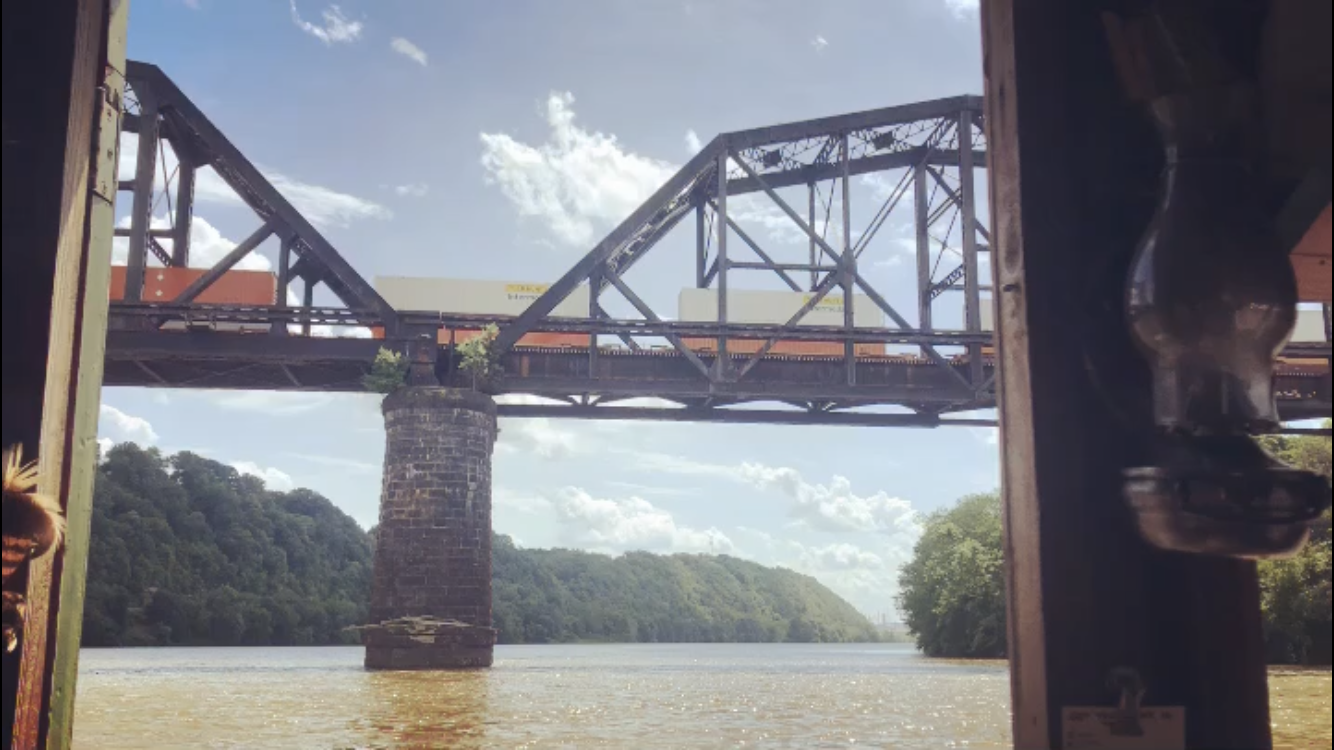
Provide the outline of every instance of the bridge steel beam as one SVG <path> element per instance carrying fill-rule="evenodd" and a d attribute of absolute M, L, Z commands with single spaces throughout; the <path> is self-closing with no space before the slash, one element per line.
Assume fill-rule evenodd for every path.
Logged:
<path fill-rule="evenodd" d="M 396 312 L 352 267 L 324 237 L 158 67 L 131 60 L 126 65 L 127 94 L 123 116 L 123 131 L 136 134 L 139 142 L 135 180 L 121 184 L 119 189 L 133 191 L 133 209 L 130 228 L 116 232 L 130 239 L 124 303 L 141 301 L 148 250 L 166 266 L 185 267 L 190 264 L 189 246 L 197 169 L 211 168 L 256 215 L 269 231 L 251 238 L 213 266 L 177 302 L 187 302 L 202 293 L 245 256 L 256 251 L 271 233 L 279 236 L 284 244 L 280 251 L 288 263 L 284 283 L 300 275 L 309 287 L 323 283 L 348 309 L 373 317 L 391 333 L 397 328 Z M 159 198 L 166 199 L 171 228 L 151 228 L 151 213 Z M 176 158 L 176 169 L 168 172 L 165 156 L 168 145 Z M 157 242 L 169 238 L 173 244 L 169 254 Z M 285 289 L 281 287 L 275 304 L 286 305 Z M 289 331 L 276 325 L 271 332 L 282 337 Z M 314 306 L 313 296 L 307 295 L 303 307 Z"/>

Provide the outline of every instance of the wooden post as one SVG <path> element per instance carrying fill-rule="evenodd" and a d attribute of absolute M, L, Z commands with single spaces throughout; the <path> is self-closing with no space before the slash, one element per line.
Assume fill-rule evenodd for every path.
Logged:
<path fill-rule="evenodd" d="M 64 550 L 31 565 L 28 571 L 28 613 L 17 676 L 5 664 L 4 746 L 64 748 L 70 744 L 95 465 L 97 423 L 103 367 L 116 185 L 116 158 L 123 79 L 128 2 L 121 0 L 79 0 L 75 2 L 10 4 L 5 5 L 5 112 L 22 113 L 6 121 L 4 172 L 4 322 L 5 336 L 4 443 L 20 442 L 39 458 L 40 492 L 59 498 L 69 522 Z M 21 66 L 10 65 L 11 55 L 24 59 Z M 9 189 L 23 180 L 22 194 Z M 11 95 L 23 105 L 11 109 Z"/>
<path fill-rule="evenodd" d="M 1255 564 L 1156 552 L 1139 540 L 1121 494 L 1121 470 L 1147 461 L 1144 439 L 1151 425 L 1147 369 L 1131 345 L 1121 310 L 1126 267 L 1154 208 L 1162 151 L 1146 118 L 1120 94 L 1096 4 L 1051 0 L 992 0 L 983 4 L 990 192 L 998 311 L 1005 535 L 1014 739 L 1017 748 L 1064 748 L 1062 709 L 1074 706 L 1115 706 L 1119 696 L 1106 684 L 1113 668 L 1137 669 L 1145 686 L 1143 705 L 1184 707 L 1187 748 L 1262 748 L 1271 745 Z"/>

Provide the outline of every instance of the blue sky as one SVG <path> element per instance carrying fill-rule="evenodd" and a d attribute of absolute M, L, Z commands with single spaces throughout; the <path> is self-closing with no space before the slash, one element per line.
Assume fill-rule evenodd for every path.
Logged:
<path fill-rule="evenodd" d="M 284 0 L 135 0 L 131 10 L 130 57 L 159 65 L 320 229 L 363 276 L 408 275 L 553 281 L 715 133 L 981 91 L 979 34 L 975 9 L 963 0 L 846 0 L 816 4 L 773 0 L 586 0 L 562 2 L 288 2 Z M 896 570 L 912 548 L 919 515 L 999 484 L 995 431 L 783 427 L 513 420 L 504 422 L 495 461 L 495 526 L 529 546 L 724 552 L 813 574 L 870 614 L 892 613 Z M 105 441 L 133 440 L 169 451 L 192 450 L 266 478 L 273 488 L 309 487 L 324 494 L 366 526 L 375 521 L 383 453 L 383 427 L 374 396 L 107 389 L 99 432 Z M 195 261 L 206 265 L 251 232 L 258 223 L 216 180 L 201 175 L 194 233 Z M 683 238 L 670 238 L 626 278 L 656 309 L 670 316 L 679 289 L 692 283 L 694 265 Z M 912 308 L 913 266 L 903 253 L 903 222 L 898 220 L 872 250 L 874 283 L 901 307 Z M 769 205 L 744 205 L 756 234 L 779 249 L 797 244 Z M 868 178 L 850 208 L 868 221 L 884 185 Z M 271 266 L 273 247 L 266 244 L 247 267 Z M 133 163 L 130 138 L 121 163 Z"/>

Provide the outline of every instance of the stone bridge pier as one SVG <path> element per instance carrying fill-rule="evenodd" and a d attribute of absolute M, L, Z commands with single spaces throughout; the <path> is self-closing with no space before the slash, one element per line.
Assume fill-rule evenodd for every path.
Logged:
<path fill-rule="evenodd" d="M 386 449 L 369 625 L 362 629 L 366 668 L 380 670 L 443 669 L 490 667 L 497 632 L 492 628 L 492 540 L 491 461 L 497 430 L 494 400 L 476 391 L 411 385 L 386 397 L 382 406 L 386 427 Z"/>

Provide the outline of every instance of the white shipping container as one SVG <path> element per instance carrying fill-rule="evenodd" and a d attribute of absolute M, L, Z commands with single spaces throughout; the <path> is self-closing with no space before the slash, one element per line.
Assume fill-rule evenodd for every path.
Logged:
<path fill-rule="evenodd" d="M 728 321 L 732 323 L 783 325 L 802 308 L 813 295 L 809 292 L 762 291 L 728 289 Z M 681 292 L 679 298 L 679 315 L 682 322 L 716 322 L 718 318 L 718 293 L 716 289 L 685 288 Z M 830 292 L 800 322 L 800 326 L 842 326 L 844 313 L 843 295 L 838 292 Z M 854 325 L 860 328 L 885 328 L 885 315 L 869 296 L 853 294 Z"/>
<path fill-rule="evenodd" d="M 1295 343 L 1319 343 L 1327 341 L 1323 310 L 1304 309 L 1299 311 L 1296 326 L 1291 341 Z M 994 331 L 994 308 L 990 299 L 984 299 L 981 308 L 982 330 L 987 331 Z"/>
<path fill-rule="evenodd" d="M 1326 342 L 1326 328 L 1323 310 L 1301 309 L 1298 313 L 1298 317 L 1296 325 L 1291 341 L 1295 343 L 1321 343 Z"/>
<path fill-rule="evenodd" d="M 520 315 L 549 288 L 551 284 L 505 281 L 410 277 L 376 277 L 374 283 L 376 291 L 394 308 L 401 311 L 426 311 L 465 314 L 515 316 Z M 552 317 L 587 318 L 589 309 L 589 290 L 587 284 L 579 286 L 551 312 Z"/>

